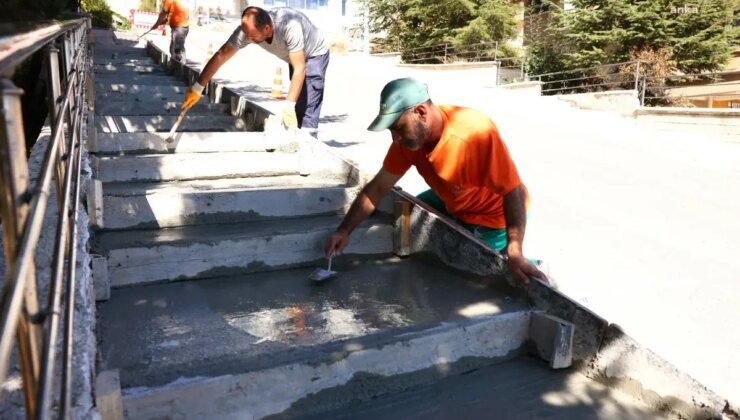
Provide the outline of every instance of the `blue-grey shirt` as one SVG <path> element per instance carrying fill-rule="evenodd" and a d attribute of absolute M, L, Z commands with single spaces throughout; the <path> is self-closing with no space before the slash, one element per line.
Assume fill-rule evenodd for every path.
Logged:
<path fill-rule="evenodd" d="M 271 43 L 263 42 L 256 44 L 284 61 L 289 62 L 289 53 L 303 50 L 305 57 L 308 58 L 323 55 L 329 51 L 321 31 L 302 13 L 294 9 L 282 7 L 272 9 L 268 11 L 273 23 L 273 35 Z M 240 49 L 252 43 L 246 36 L 239 25 L 226 42 L 234 48 Z"/>

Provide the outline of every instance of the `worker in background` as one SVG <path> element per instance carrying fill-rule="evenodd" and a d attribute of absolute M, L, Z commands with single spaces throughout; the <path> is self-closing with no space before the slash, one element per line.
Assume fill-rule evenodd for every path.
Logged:
<path fill-rule="evenodd" d="M 185 41 L 189 31 L 189 10 L 182 4 L 182 0 L 164 0 L 163 6 L 157 20 L 150 30 L 152 30 L 166 22 L 171 27 L 171 33 L 170 54 L 173 59 L 184 64 L 186 59 L 185 48 Z"/>
<path fill-rule="evenodd" d="M 390 130 L 392 141 L 380 170 L 358 195 L 337 230 L 328 238 L 325 248 L 326 256 L 339 255 L 348 244 L 351 232 L 376 209 L 381 200 L 413 164 L 431 189 L 416 196 L 438 211 L 450 217 L 494 249 L 507 256 L 510 273 L 525 285 L 531 276 L 547 282 L 547 277 L 533 262 L 524 257 L 523 250 L 528 193 L 493 121 L 483 113 L 472 109 L 454 106 L 432 104 L 426 86 L 411 78 L 390 81 L 381 92 L 379 114 L 367 129 L 371 131 Z"/>
<path fill-rule="evenodd" d="M 248 7 L 243 12 L 240 25 L 226 42 L 210 59 L 201 72 L 197 81 L 188 90 L 182 106 L 184 110 L 192 107 L 201 97 L 204 86 L 208 83 L 222 65 L 228 61 L 238 50 L 250 44 L 256 44 L 289 64 L 290 85 L 281 115 L 283 125 L 287 128 L 301 128 L 307 130 L 316 138 L 324 90 L 325 75 L 329 61 L 329 49 L 320 30 L 302 13 L 290 8 L 274 8 L 269 11 L 256 7 Z"/>

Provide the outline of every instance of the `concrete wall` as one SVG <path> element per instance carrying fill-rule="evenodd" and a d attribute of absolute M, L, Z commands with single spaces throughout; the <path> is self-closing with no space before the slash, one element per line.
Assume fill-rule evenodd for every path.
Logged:
<path fill-rule="evenodd" d="M 689 129 L 705 131 L 710 130 L 715 133 L 719 133 L 734 136 L 740 135 L 740 109 L 720 109 L 653 107 L 641 107 L 636 110 L 635 115 L 636 119 L 640 122 L 650 123 L 668 129 L 684 130 Z"/>
<path fill-rule="evenodd" d="M 422 71 L 445 72 L 445 76 L 455 76 L 459 77 L 463 80 L 472 78 L 484 81 L 490 81 L 489 85 L 495 85 L 497 81 L 498 64 L 494 62 L 475 62 L 473 63 L 462 62 L 458 63 L 438 64 L 398 64 L 397 67 Z"/>
<path fill-rule="evenodd" d="M 501 85 L 500 84 L 499 88 L 533 96 L 541 96 L 542 82 L 536 81 L 528 81 L 526 82 L 520 82 Z"/>
<path fill-rule="evenodd" d="M 632 116 L 639 106 L 639 101 L 637 91 L 633 90 L 618 90 L 614 91 L 585 93 L 561 95 L 554 96 L 558 99 L 568 103 L 577 108 L 589 110 L 600 110 L 615 111 L 627 116 Z"/>

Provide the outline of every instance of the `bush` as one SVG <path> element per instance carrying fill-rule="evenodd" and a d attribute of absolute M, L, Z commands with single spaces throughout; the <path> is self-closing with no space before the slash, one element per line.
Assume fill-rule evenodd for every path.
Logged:
<path fill-rule="evenodd" d="M 97 27 L 110 28 L 113 24 L 113 12 L 104 0 L 81 0 L 81 8 L 92 15 L 92 25 Z"/>
<path fill-rule="evenodd" d="M 115 18 L 116 28 L 126 30 L 130 30 L 131 28 L 130 22 L 129 22 L 128 18 L 113 11 L 111 15 Z"/>

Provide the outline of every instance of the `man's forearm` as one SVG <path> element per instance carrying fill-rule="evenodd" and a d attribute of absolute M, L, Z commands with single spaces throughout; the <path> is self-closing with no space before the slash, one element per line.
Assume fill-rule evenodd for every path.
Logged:
<path fill-rule="evenodd" d="M 349 210 L 337 230 L 344 230 L 349 234 L 375 210 L 376 206 L 367 193 L 365 189 L 363 189 L 353 202 Z"/>
<path fill-rule="evenodd" d="M 288 92 L 286 99 L 289 101 L 297 102 L 298 98 L 300 95 L 303 84 L 305 80 L 305 75 L 306 69 L 305 65 L 300 67 L 294 67 L 292 76 Z"/>
<path fill-rule="evenodd" d="M 199 75 L 197 82 L 202 86 L 206 86 L 222 65 L 231 58 L 234 54 L 232 51 L 228 50 L 226 45 L 225 45 L 215 53 L 207 63 Z"/>
<path fill-rule="evenodd" d="M 520 185 L 505 195 L 503 200 L 504 204 L 504 215 L 506 223 L 507 235 L 507 254 L 510 256 L 523 256 L 522 249 L 526 226 L 526 216 L 525 195 L 524 186 Z"/>

